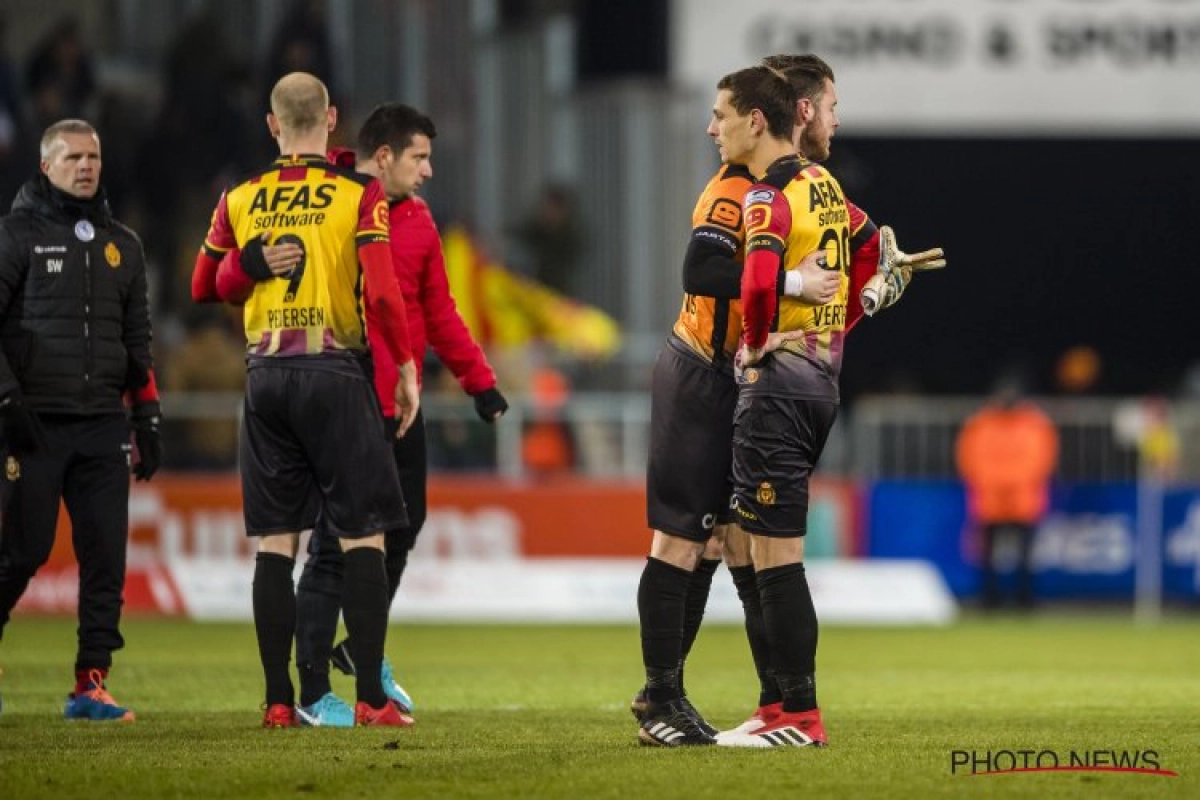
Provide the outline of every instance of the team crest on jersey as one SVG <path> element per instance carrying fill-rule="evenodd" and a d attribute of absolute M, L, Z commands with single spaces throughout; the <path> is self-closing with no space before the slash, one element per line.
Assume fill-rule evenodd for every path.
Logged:
<path fill-rule="evenodd" d="M 767 230 L 770 226 L 772 218 L 771 205 L 757 204 L 751 206 L 748 203 L 745 214 L 745 226 L 748 240 L 752 234 L 762 231 Z"/>
<path fill-rule="evenodd" d="M 21 476 L 20 465 L 16 458 L 11 455 L 7 457 L 5 468 L 6 479 L 10 482 L 14 482 L 20 479 Z"/>
<path fill-rule="evenodd" d="M 389 229 L 389 208 L 386 201 L 381 200 L 376 205 L 373 212 L 374 224 L 379 230 L 386 231 Z"/>
<path fill-rule="evenodd" d="M 757 501 L 762 505 L 774 505 L 776 498 L 776 494 L 774 489 L 770 483 L 764 481 L 759 485 L 756 495 Z"/>
<path fill-rule="evenodd" d="M 106 260 L 109 266 L 114 269 L 120 266 L 121 262 L 121 256 L 119 248 L 113 242 L 109 242 L 106 246 L 104 252 Z"/>

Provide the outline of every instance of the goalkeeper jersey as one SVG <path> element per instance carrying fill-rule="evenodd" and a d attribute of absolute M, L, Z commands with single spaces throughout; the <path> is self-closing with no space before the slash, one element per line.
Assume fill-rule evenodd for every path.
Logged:
<path fill-rule="evenodd" d="M 692 239 L 701 238 L 722 248 L 735 260 L 739 271 L 743 253 L 742 199 L 753 182 L 750 172 L 742 165 L 726 165 L 710 180 L 696 203 L 692 217 L 693 224 Z M 686 294 L 673 332 L 691 348 L 709 362 L 723 360 L 716 357 L 719 352 L 730 359 L 736 351 L 740 341 L 742 322 L 740 301 Z"/>
<path fill-rule="evenodd" d="M 377 179 L 328 162 L 324 155 L 288 155 L 226 191 L 217 206 L 203 248 L 217 261 L 232 248 L 243 248 L 247 242 L 267 231 L 272 234 L 271 243 L 298 242 L 305 254 L 290 278 L 257 282 L 243 309 L 248 352 L 254 356 L 297 356 L 367 350 L 367 341 L 362 292 L 363 280 L 356 247 L 370 242 L 389 241 L 388 202 Z"/>

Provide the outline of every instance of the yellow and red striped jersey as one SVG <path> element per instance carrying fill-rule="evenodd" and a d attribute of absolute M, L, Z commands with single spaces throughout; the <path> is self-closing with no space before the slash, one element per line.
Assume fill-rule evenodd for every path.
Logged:
<path fill-rule="evenodd" d="M 324 155 L 290 155 L 279 158 L 268 167 L 224 192 L 217 207 L 203 249 L 218 262 L 231 248 L 243 249 L 247 242 L 269 232 L 271 243 L 292 242 L 300 244 L 305 255 L 291 276 L 257 282 L 243 309 L 248 352 L 257 356 L 288 356 L 366 350 L 367 342 L 363 300 L 363 279 L 357 251 L 359 244 L 389 240 L 388 202 L 378 180 L 329 162 Z"/>
<path fill-rule="evenodd" d="M 847 318 L 854 234 L 864 223 L 866 215 L 852 213 L 838 181 L 823 167 L 794 156 L 776 161 L 763 180 L 750 189 L 744 199 L 747 274 L 743 282 L 744 328 L 746 341 L 760 347 L 770 330 L 806 332 L 805 336 L 784 347 L 832 369 L 835 375 L 840 368 Z M 832 302 L 816 306 L 797 298 L 776 295 L 777 269 L 794 270 L 804 257 L 817 250 L 824 250 L 829 269 L 841 272 L 840 289 Z"/>

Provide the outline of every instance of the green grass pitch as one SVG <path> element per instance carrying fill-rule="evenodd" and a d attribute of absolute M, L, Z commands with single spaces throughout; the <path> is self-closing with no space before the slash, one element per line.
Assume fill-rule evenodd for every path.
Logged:
<path fill-rule="evenodd" d="M 10 800 L 33 798 L 581 798 L 918 798 L 963 796 L 1041 798 L 1200 797 L 1200 619 L 1176 619 L 1155 627 L 1136 627 L 1122 617 L 969 618 L 949 628 L 886 629 L 827 626 L 821 632 L 818 685 L 831 746 L 822 750 L 736 751 L 718 748 L 668 750 L 638 747 L 627 702 L 641 681 L 638 635 L 634 626 L 392 626 L 388 648 L 402 681 L 416 699 L 418 724 L 409 730 L 260 730 L 261 681 L 252 626 L 129 619 L 110 685 L 114 695 L 138 712 L 135 724 L 68 722 L 60 717 L 73 657 L 74 622 L 20 617 L 11 622 L 0 650 L 4 709 L 0 721 L 0 797 Z M 732 625 L 702 629 L 686 676 L 691 697 L 713 722 L 726 728 L 741 721 L 755 702 L 755 685 L 743 633 Z M 1039 751 L 1154 750 L 1162 767 L 1179 777 L 1121 773 L 1065 772 L 985 776 L 951 772 L 952 751 Z M 335 690 L 352 697 L 351 680 L 335 675 Z"/>

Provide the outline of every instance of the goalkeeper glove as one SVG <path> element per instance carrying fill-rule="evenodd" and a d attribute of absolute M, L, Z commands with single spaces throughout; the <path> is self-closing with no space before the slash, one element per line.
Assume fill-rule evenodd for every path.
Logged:
<path fill-rule="evenodd" d="M 913 273 L 943 268 L 947 265 L 942 248 L 935 248 L 912 254 L 905 253 L 898 248 L 894 232 L 888 225 L 880 226 L 880 252 L 876 274 L 867 281 L 860 293 L 864 312 L 869 316 L 898 302 L 911 279 Z"/>

